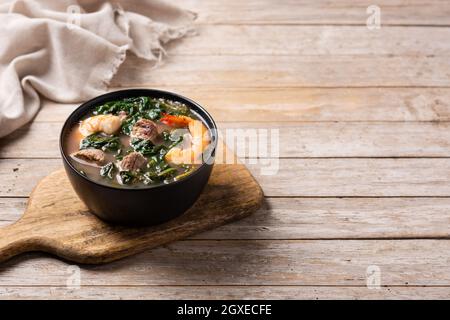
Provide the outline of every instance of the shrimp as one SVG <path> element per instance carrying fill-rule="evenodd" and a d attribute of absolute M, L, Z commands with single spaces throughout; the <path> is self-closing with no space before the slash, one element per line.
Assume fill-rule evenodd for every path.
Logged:
<path fill-rule="evenodd" d="M 199 150 L 203 152 L 209 144 L 211 140 L 208 130 L 205 125 L 201 121 L 192 119 L 188 125 L 189 131 L 192 137 L 192 147 L 197 150 Z"/>
<path fill-rule="evenodd" d="M 208 130 L 204 124 L 199 120 L 195 120 L 189 117 L 183 116 L 178 122 L 177 119 L 172 119 L 176 116 L 171 116 L 171 123 L 175 123 L 178 125 L 184 122 L 188 127 L 190 135 L 193 138 L 190 139 L 191 143 L 188 147 L 175 147 L 169 150 L 165 157 L 167 161 L 176 164 L 193 164 L 191 163 L 201 164 L 201 161 L 203 152 L 209 144 L 211 140 Z"/>
<path fill-rule="evenodd" d="M 192 137 L 192 144 L 199 148 L 203 151 L 207 147 L 210 142 L 210 136 L 208 130 L 204 124 L 200 120 L 196 120 L 187 116 L 176 116 L 172 115 L 164 114 L 160 121 L 165 124 L 174 127 L 179 128 L 184 127 L 188 127 L 190 133 Z"/>
<path fill-rule="evenodd" d="M 122 122 L 120 117 L 113 115 L 107 114 L 105 115 L 99 115 L 90 117 L 81 122 L 79 129 L 80 133 L 84 136 L 88 136 L 97 132 L 103 132 L 107 134 L 113 134 L 117 132 L 120 128 Z"/>
<path fill-rule="evenodd" d="M 169 126 L 173 127 L 180 128 L 188 126 L 191 121 L 193 121 L 193 119 L 187 116 L 176 116 L 167 114 L 163 114 L 163 116 L 160 121 L 161 122 Z"/>
<path fill-rule="evenodd" d="M 187 148 L 185 149 L 177 147 L 174 147 L 169 150 L 165 156 L 165 158 L 167 161 L 176 165 L 198 163 L 200 159 L 202 158 L 195 154 L 193 149 L 191 148 Z"/>

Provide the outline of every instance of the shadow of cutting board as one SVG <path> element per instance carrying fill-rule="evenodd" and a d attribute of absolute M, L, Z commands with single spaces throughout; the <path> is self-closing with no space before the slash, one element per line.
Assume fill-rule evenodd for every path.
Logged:
<path fill-rule="evenodd" d="M 23 216 L 16 223 L 0 229 L 0 262 L 24 252 L 33 251 L 44 251 L 78 263 L 104 263 L 118 259 L 210 229 L 247 216 L 259 208 L 263 198 L 261 188 L 243 164 L 224 165 L 216 164 L 206 188 L 194 206 L 178 218 L 157 226 L 138 228 L 112 226 L 100 220 L 91 214 L 72 189 L 64 170 L 57 171 L 44 178 L 35 188 L 30 197 L 28 205 Z"/>

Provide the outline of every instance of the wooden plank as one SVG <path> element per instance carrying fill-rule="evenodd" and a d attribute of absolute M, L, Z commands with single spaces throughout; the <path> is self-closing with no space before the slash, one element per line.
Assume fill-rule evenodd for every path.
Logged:
<path fill-rule="evenodd" d="M 193 239 L 206 239 L 210 240 L 229 239 L 321 239 L 418 238 L 436 238 L 447 237 L 450 233 L 450 199 L 446 198 L 306 198 L 302 199 L 288 198 L 270 198 L 265 201 L 263 208 L 247 218 L 198 235 Z M 0 227 L 8 225 L 19 218 L 24 211 L 27 199 L 7 198 L 0 198 Z"/>
<path fill-rule="evenodd" d="M 249 149 L 250 143 L 261 149 L 265 146 L 273 145 L 276 141 L 271 139 L 272 132 L 278 131 L 279 139 L 279 157 L 450 157 L 450 123 L 424 122 L 396 123 L 361 123 L 357 122 L 329 123 L 292 122 L 286 123 L 252 122 L 224 123 L 218 123 L 220 130 L 220 136 L 226 141 L 238 135 L 248 138 L 244 147 L 243 157 L 269 156 L 258 153 L 259 149 L 252 153 Z M 16 131 L 6 139 L 0 141 L 0 158 L 25 158 L 60 157 L 59 136 L 62 125 L 59 123 L 35 122 Z M 267 134 L 267 142 L 252 142 L 251 137 L 261 132 Z M 237 145 L 237 140 L 235 144 L 234 150 Z"/>
<path fill-rule="evenodd" d="M 374 32 L 369 31 L 365 26 L 327 26 L 263 25 L 202 25 L 197 28 L 198 36 L 186 38 L 181 41 L 169 43 L 167 51 L 169 55 L 277 55 L 325 55 L 327 60 L 329 56 L 342 55 L 398 55 L 405 56 L 448 55 L 450 51 L 450 44 L 448 40 L 450 36 L 450 29 L 445 27 L 440 28 L 410 27 L 384 27 Z"/>
<path fill-rule="evenodd" d="M 201 88 L 177 87 L 161 87 L 161 89 L 178 92 L 197 101 L 208 109 L 216 121 L 248 121 L 271 122 L 310 121 L 382 121 L 386 122 L 397 121 L 450 121 L 450 89 L 442 88 L 279 88 Z M 63 122 L 78 105 L 74 104 L 60 104 L 49 101 L 44 101 L 43 105 L 34 122 Z"/>
<path fill-rule="evenodd" d="M 202 56 L 169 56 L 161 67 L 152 70 L 148 62 L 130 55 L 112 81 L 112 86 L 118 87 L 139 86 L 187 86 L 230 87 L 365 87 L 372 86 L 385 87 L 400 86 L 404 87 L 417 86 L 424 86 L 449 87 L 450 79 L 448 72 L 450 68 L 450 60 L 445 57 L 420 57 L 353 55 L 327 56 L 326 60 L 321 56 L 277 56 L 275 60 L 273 56 L 248 55 L 243 56 L 212 55 Z"/>
<path fill-rule="evenodd" d="M 257 285 L 366 286 L 366 272 L 368 267 L 376 266 L 380 268 L 380 284 L 384 286 L 450 286 L 448 263 L 450 254 L 447 250 L 450 240 L 356 240 L 334 241 L 320 240 L 284 241 L 268 240 L 222 241 L 191 240 L 178 242 L 146 252 L 142 254 L 105 265 L 91 266 L 80 266 L 81 285 L 137 286 L 148 285 Z M 62 261 L 49 257 L 36 254 L 26 254 L 2 264 L 0 268 L 0 281 L 3 286 L 28 286 L 33 285 L 64 286 L 74 273 L 73 267 Z"/>
<path fill-rule="evenodd" d="M 444 197 L 450 197 L 450 162 L 445 158 L 421 158 L 379 159 L 353 158 L 327 159 L 258 159 L 256 164 L 247 164 L 250 170 L 262 187 L 266 196 L 289 197 Z M 62 167 L 62 159 L 2 159 L 0 163 L 0 179 L 5 182 L 0 185 L 0 197 L 9 197 L 28 196 L 33 188 L 39 180 L 53 171 Z"/>
<path fill-rule="evenodd" d="M 36 122 L 60 122 L 62 128 L 62 124 L 67 118 L 76 108 L 82 104 L 82 102 L 78 103 L 69 104 L 65 104 L 56 102 L 43 98 L 41 101 L 41 107 L 35 118 L 31 121 Z"/>
<path fill-rule="evenodd" d="M 198 299 L 202 300 L 215 299 L 268 299 L 374 299 L 450 299 L 449 287 L 382 287 L 378 289 L 369 289 L 365 287 L 338 287 L 332 286 L 328 287 L 302 286 L 128 286 L 124 287 L 110 286 L 82 286 L 81 288 L 37 286 L 27 287 L 13 287 L 1 286 L 0 291 L 0 299 L 118 299 L 190 299 Z"/>
<path fill-rule="evenodd" d="M 238 135 L 248 137 L 242 157 L 255 157 L 255 153 L 260 157 L 268 157 L 263 152 L 264 147 L 273 148 L 277 141 L 270 138 L 271 134 L 278 131 L 279 139 L 279 145 L 278 149 L 279 157 L 418 157 L 431 157 L 450 156 L 450 123 L 426 123 L 422 122 L 400 123 L 323 123 L 296 122 L 284 123 L 248 123 L 239 122 L 235 123 L 219 123 L 220 135 L 231 149 L 233 137 Z M 267 142 L 259 142 L 255 139 L 250 139 L 253 135 L 262 137 L 267 134 Z M 256 144 L 256 152 L 251 153 L 252 146 Z M 240 149 L 237 145 L 237 138 L 234 149 Z M 261 148 L 261 154 L 258 153 Z"/>
<path fill-rule="evenodd" d="M 57 169 L 61 168 L 63 164 L 61 159 L 9 159 L 7 160 L 0 160 L 0 180 L 4 182 L 0 186 L 0 196 L 11 196 L 15 197 L 20 196 L 28 196 L 38 181 Z"/>
<path fill-rule="evenodd" d="M 28 199 L 26 198 L 0 198 L 0 226 L 4 226 L 9 224 L 18 219 L 23 213 L 25 209 Z"/>
<path fill-rule="evenodd" d="M 246 1 L 234 0 L 225 1 L 217 0 L 200 1 L 196 0 L 184 0 L 182 6 L 198 13 L 198 23 L 219 24 L 348 24 L 365 25 L 369 15 L 366 12 L 368 6 L 375 4 L 371 0 L 347 0 L 336 2 L 310 0 L 302 0 L 298 1 L 284 0 L 275 2 L 271 0 L 250 0 Z M 375 3 L 381 10 L 381 24 L 386 25 L 450 25 L 450 9 L 446 0 L 409 0 L 406 5 L 404 0 L 380 0 Z M 180 5 L 180 1 L 168 0 L 176 5 Z"/>
<path fill-rule="evenodd" d="M 264 194 L 268 196 L 337 197 L 392 197 L 446 196 L 450 196 L 450 162 L 446 159 L 413 159 L 282 159 L 278 162 L 274 159 L 265 165 L 261 159 L 259 165 L 250 165 L 249 168 L 263 188 Z M 270 172 L 277 173 L 269 176 Z"/>
<path fill-rule="evenodd" d="M 59 137 L 63 123 L 47 122 L 33 122 L 20 128 L 5 138 L 0 140 L 0 157 L 5 158 L 15 158 L 52 157 L 56 158 L 60 157 L 59 146 Z"/>

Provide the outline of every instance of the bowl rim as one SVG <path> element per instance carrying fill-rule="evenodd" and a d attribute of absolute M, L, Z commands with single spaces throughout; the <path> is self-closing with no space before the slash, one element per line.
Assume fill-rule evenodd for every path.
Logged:
<path fill-rule="evenodd" d="M 134 88 L 130 89 L 111 91 L 95 97 L 83 103 L 70 113 L 64 122 L 59 137 L 59 148 L 63 161 L 70 169 L 73 172 L 84 180 L 99 187 L 120 191 L 132 192 L 136 192 L 175 186 L 180 183 L 185 183 L 191 179 L 201 171 L 205 166 L 214 165 L 215 154 L 218 143 L 218 131 L 217 126 L 214 120 L 204 107 L 191 99 L 177 93 L 169 91 L 156 89 L 142 88 Z M 72 164 L 64 151 L 63 144 L 63 134 L 66 132 L 70 122 L 71 127 L 78 119 L 73 119 L 80 110 L 81 109 L 89 107 L 91 108 L 107 101 L 109 97 L 116 95 L 129 94 L 135 92 L 135 96 L 141 96 L 144 91 L 151 97 L 152 94 L 158 94 L 172 96 L 174 100 L 178 100 L 183 103 L 186 102 L 193 105 L 200 110 L 202 119 L 207 118 L 212 125 L 212 129 L 207 123 L 202 122 L 207 125 L 209 130 L 214 130 L 216 133 L 215 139 L 211 143 L 213 146 L 207 160 L 202 163 L 196 170 L 183 179 L 171 182 L 166 184 L 152 185 L 144 187 L 134 188 L 121 188 L 99 183 L 80 173 Z M 212 164 L 207 162 L 213 158 Z"/>

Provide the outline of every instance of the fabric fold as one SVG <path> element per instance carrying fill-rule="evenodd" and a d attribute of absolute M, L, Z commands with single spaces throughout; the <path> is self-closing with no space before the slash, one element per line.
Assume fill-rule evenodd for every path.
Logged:
<path fill-rule="evenodd" d="M 84 101 L 105 92 L 109 83 L 126 57 L 129 50 L 141 58 L 157 62 L 164 54 L 163 43 L 191 34 L 191 23 L 196 15 L 156 0 L 126 0 L 120 1 L 88 0 L 63 0 L 59 1 L 41 0 L 20 0 L 10 1 L 0 0 L 0 105 L 0 137 L 5 136 L 31 120 L 39 110 L 41 96 L 62 103 L 75 103 Z"/>

